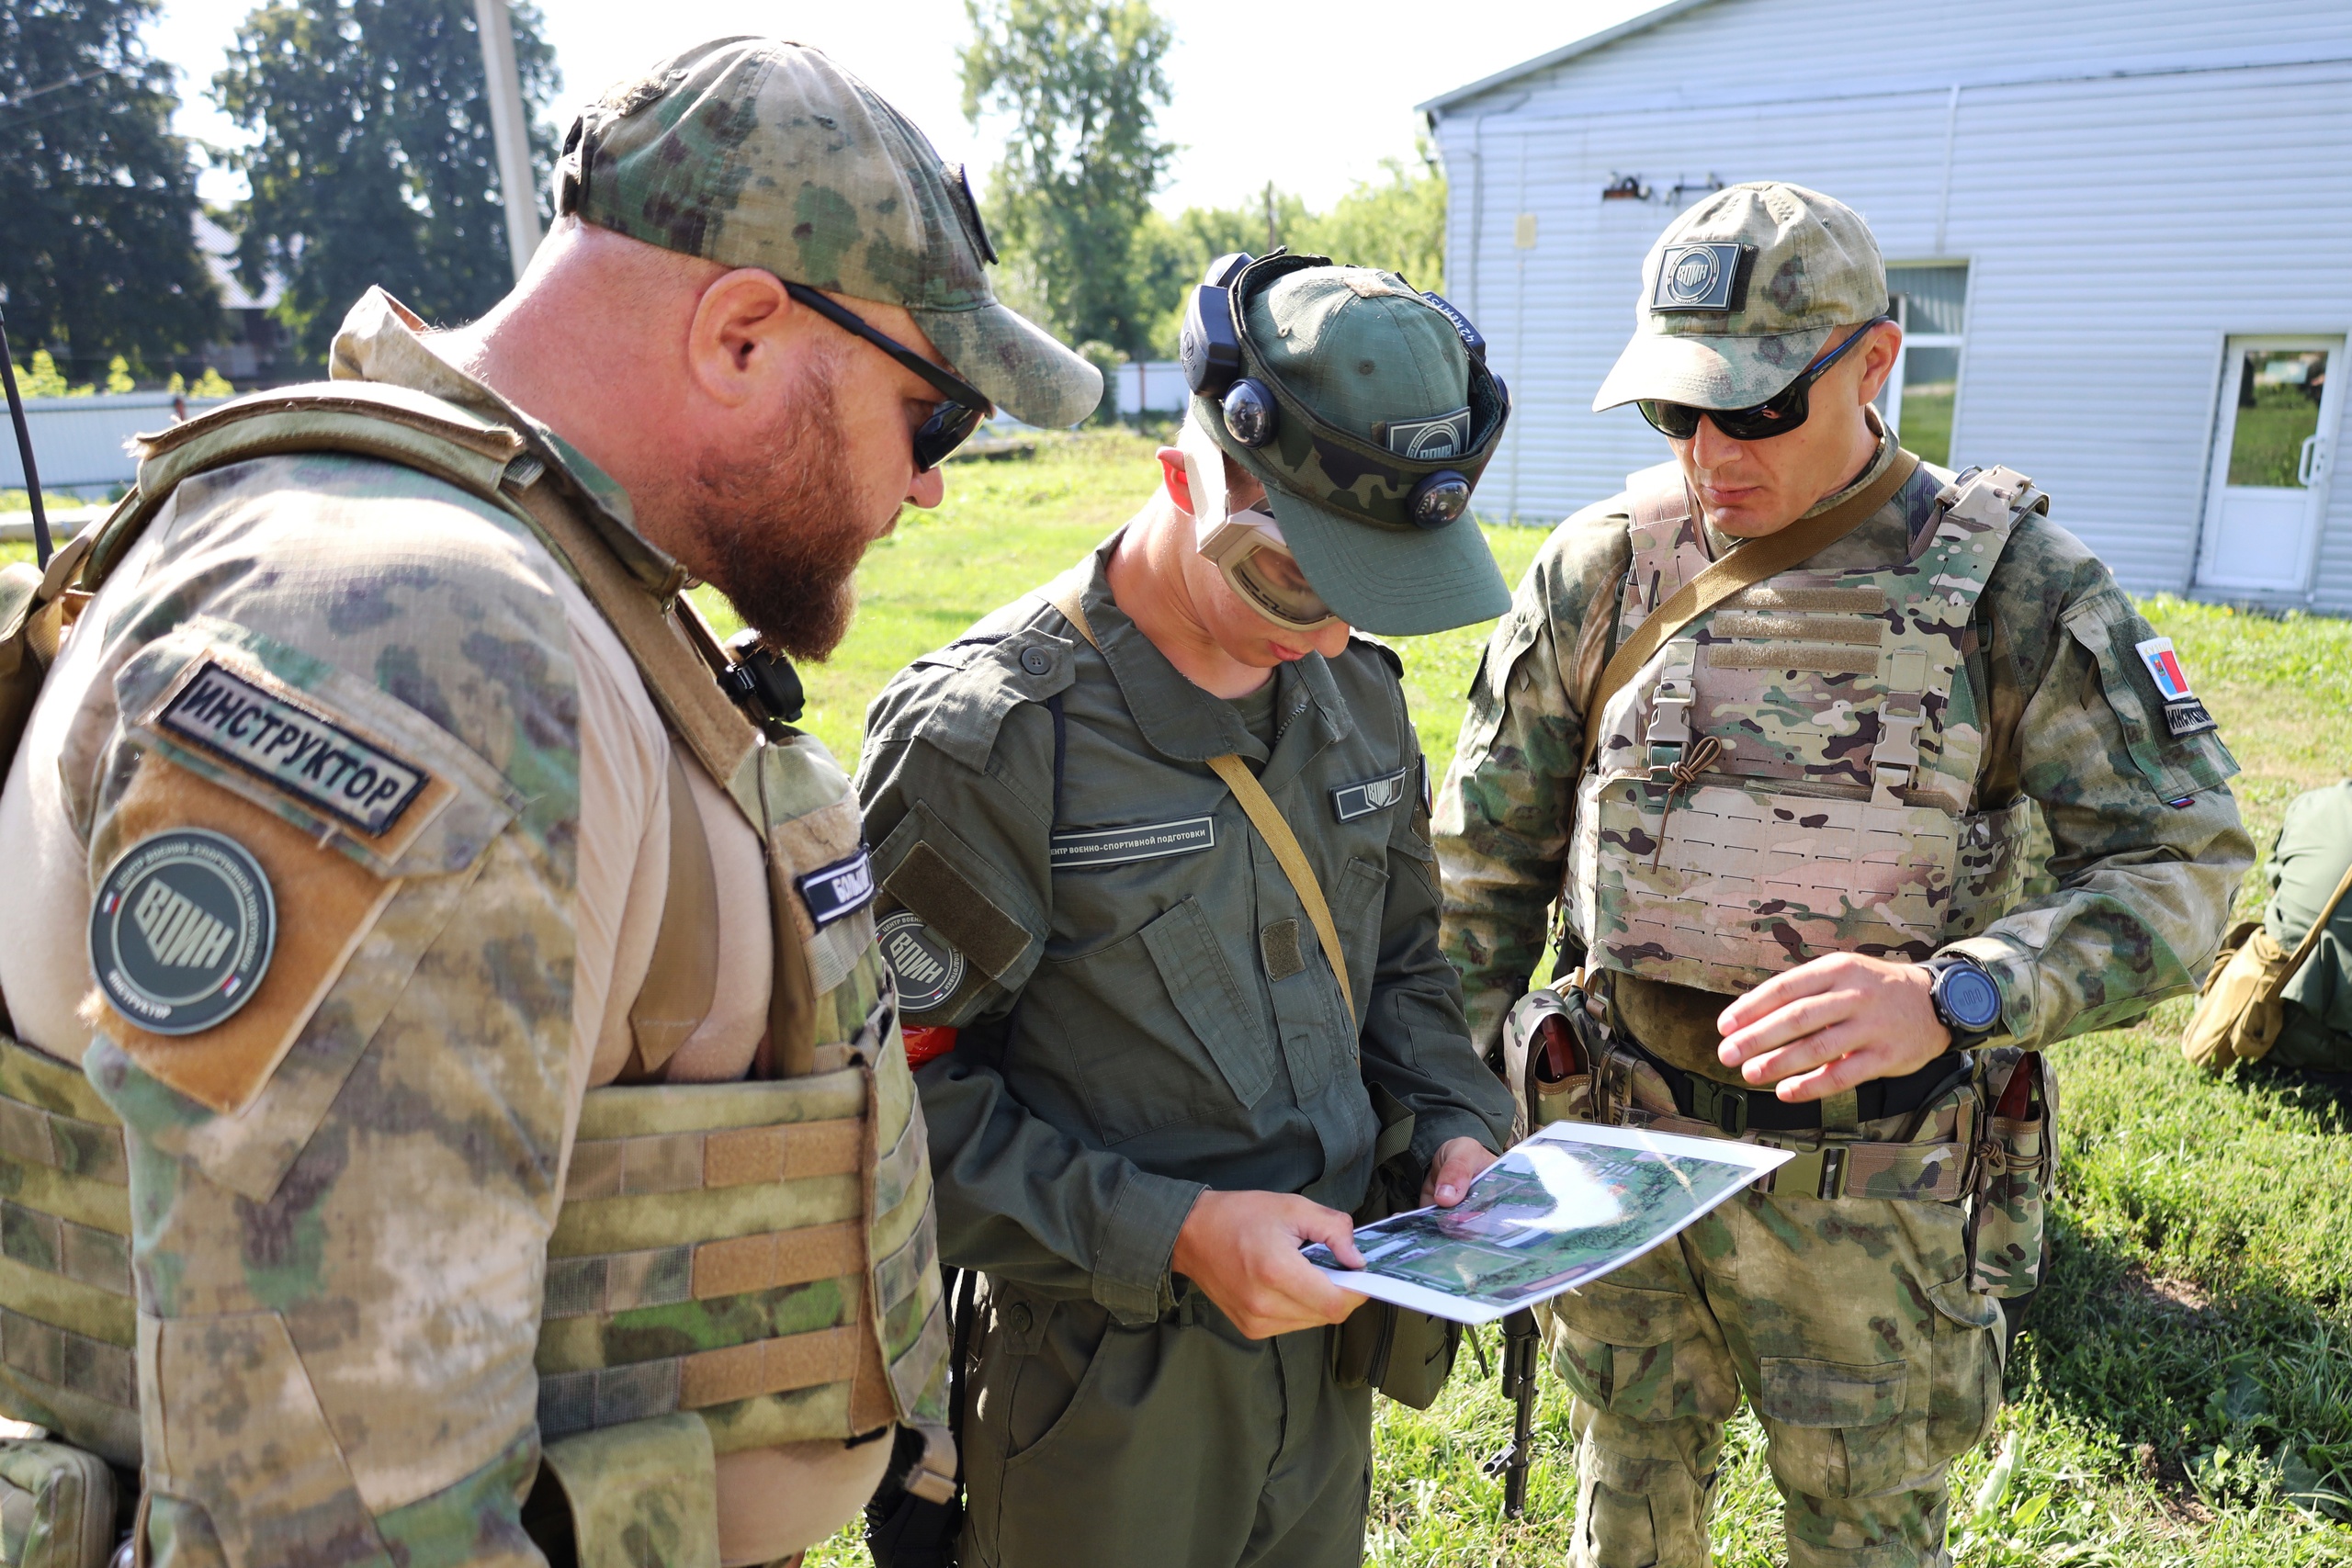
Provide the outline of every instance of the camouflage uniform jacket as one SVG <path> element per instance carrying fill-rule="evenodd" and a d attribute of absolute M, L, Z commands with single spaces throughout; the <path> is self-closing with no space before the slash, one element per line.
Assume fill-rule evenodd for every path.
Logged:
<path fill-rule="evenodd" d="M 2054 847 L 2046 869 L 2056 887 L 2027 900 L 1973 935 L 1944 945 L 1984 962 L 2002 989 L 2005 1043 L 2037 1044 L 2122 1021 L 2194 984 L 2217 940 L 2252 849 L 2225 782 L 2236 766 L 2214 733 L 2170 736 L 2161 696 L 2132 647 L 2154 635 L 2100 561 L 2065 530 L 2031 514 L 2018 523 L 1961 639 L 1964 668 L 1952 705 L 1966 703 L 1985 734 L 1977 799 L 1989 811 L 2028 795 L 2038 804 Z M 1585 723 L 1581 706 L 1613 648 L 1618 608 L 1632 557 L 1630 498 L 1624 493 L 1571 516 L 1543 545 L 1485 651 L 1436 816 L 1448 954 L 1463 976 L 1475 1039 L 1494 1052 L 1504 1016 L 1538 964 L 1571 843 Z M 1829 571 L 1912 559 L 1951 473 L 1926 464 L 1874 514 L 1805 566 Z M 1873 478 L 1894 456 L 1883 441 L 1878 458 L 1825 510 Z M 1708 530 L 1709 553 L 1719 556 L 1727 543 Z"/>
<path fill-rule="evenodd" d="M 542 1310 L 559 1211 L 583 1182 L 575 1156 L 593 1045 L 574 994 L 591 945 L 581 853 L 585 698 L 594 662 L 573 628 L 599 615 L 528 526 L 493 503 L 408 466 L 337 452 L 300 451 L 222 466 L 182 479 L 88 608 L 45 691 L 7 794 L 57 795 L 30 850 L 75 888 L 158 827 L 221 832 L 262 861 L 278 911 L 272 975 L 301 975 L 309 1001 L 281 1017 L 262 1003 L 203 1035 L 144 1040 L 85 1004 L 83 1071 L 125 1130 L 137 1303 L 137 1453 L 146 1483 L 149 1562 L 542 1562 L 520 1519 L 548 1420 Z M 412 389 L 511 425 L 525 417 L 431 353 L 397 304 L 371 291 L 336 340 L 336 377 Z M 245 775 L 171 746 L 166 706 L 218 666 L 245 682 L 254 720 L 309 756 Z M 596 1368 L 672 1376 L 708 1314 L 691 1301 L 651 1325 L 626 1321 L 590 1348 L 586 1424 L 652 1393 Z M 818 977 L 820 1043 L 835 1007 L 897 1032 L 869 923 L 840 971 Z M 331 785 L 357 779 L 355 764 L 420 783 L 419 805 L 389 827 L 333 828 Z M 922 1188 L 919 1118 L 907 1143 L 919 1175 L 876 1199 L 871 1154 L 854 1150 L 838 1186 L 844 1218 Z M 759 1294 L 735 1297 L 737 1339 L 799 1331 L 836 1303 L 804 1293 L 766 1324 Z M 628 497 L 582 457 L 550 448 L 623 528 Z M 613 542 L 629 567 L 668 581 L 675 564 L 632 533 Z M 723 1441 L 729 1420 L 768 1408 L 752 1398 L 712 1413 Z M 643 1179 L 625 1190 L 671 1192 L 698 1182 Z M 689 1429 L 707 1483 L 714 1439 Z M 901 1123 L 912 1086 L 896 1067 Z M 856 823 L 834 771 L 850 845 Z M 93 1339 L 81 1353 L 131 1358 Z"/>
<path fill-rule="evenodd" d="M 897 676 L 870 708 L 858 785 L 882 888 L 883 934 L 912 1022 L 963 1026 L 957 1049 L 917 1074 L 931 1132 L 944 1258 L 1057 1296 L 1092 1299 L 1125 1325 L 1152 1323 L 1172 1302 L 1168 1258 L 1202 1188 L 1297 1192 L 1345 1212 L 1363 1201 L 1381 1127 L 1372 1089 L 1379 1085 L 1417 1117 L 1411 1149 L 1423 1160 L 1458 1135 L 1498 1149 L 1510 1122 L 1509 1096 L 1469 1051 L 1454 975 L 1440 954 L 1420 759 L 1392 653 L 1361 640 L 1331 662 L 1313 655 L 1277 671 L 1272 753 L 1234 711 L 1182 676 L 1114 603 L 1101 562 L 1080 601 L 1100 650 L 1047 604 L 1017 601 Z M 1354 984 L 1351 1019 L 1289 881 L 1205 759 L 1227 752 L 1248 760 L 1297 835 L 1329 902 Z M 926 998 L 894 948 L 893 924 L 921 919 L 953 964 Z"/>

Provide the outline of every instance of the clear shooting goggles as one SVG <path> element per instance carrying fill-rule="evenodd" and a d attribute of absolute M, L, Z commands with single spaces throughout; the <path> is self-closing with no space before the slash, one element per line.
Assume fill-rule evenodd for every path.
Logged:
<path fill-rule="evenodd" d="M 1196 549 L 1217 568 L 1227 582 L 1258 615 L 1289 631 L 1314 632 L 1338 618 L 1313 587 L 1284 540 L 1279 524 L 1263 500 L 1248 508 L 1231 509 L 1225 479 L 1226 458 L 1216 443 L 1188 418 L 1178 439 L 1185 456 L 1193 506 Z"/>

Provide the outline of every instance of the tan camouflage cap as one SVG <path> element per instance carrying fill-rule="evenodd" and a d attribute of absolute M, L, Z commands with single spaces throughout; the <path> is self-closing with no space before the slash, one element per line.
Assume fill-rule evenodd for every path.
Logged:
<path fill-rule="evenodd" d="M 1016 418 L 1040 427 L 1072 425 L 1093 412 L 1102 394 L 1100 370 L 993 298 L 983 265 L 995 258 L 962 167 L 944 164 L 926 138 L 880 96 L 815 48 L 765 38 L 729 38 L 701 44 L 608 91 L 573 124 L 559 174 L 559 210 L 649 243 L 732 266 L 753 266 L 828 292 L 906 307 L 952 370 Z"/>
<path fill-rule="evenodd" d="M 1714 194 L 1668 225 L 1645 261 L 1636 331 L 1593 401 L 1596 412 L 1645 398 L 1723 410 L 1750 407 L 1783 389 L 1827 345 L 1836 328 L 1865 322 L 1889 311 L 1884 271 L 1877 243 L 1860 216 L 1836 199 L 1792 184 L 1759 182 L 1734 186 Z"/>

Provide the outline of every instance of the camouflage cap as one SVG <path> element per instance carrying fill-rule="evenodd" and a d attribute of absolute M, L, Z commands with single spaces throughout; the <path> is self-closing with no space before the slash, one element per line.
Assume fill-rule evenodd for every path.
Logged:
<path fill-rule="evenodd" d="M 1476 483 L 1508 410 L 1498 384 L 1474 367 L 1463 338 L 1449 317 L 1396 274 L 1277 255 L 1256 265 L 1280 274 L 1262 288 L 1241 277 L 1248 375 L 1263 378 L 1278 402 L 1275 432 L 1265 446 L 1249 447 L 1233 437 L 1216 400 L 1194 395 L 1189 416 L 1265 489 L 1286 545 L 1319 596 L 1351 626 L 1382 635 L 1421 635 L 1500 615 L 1510 597 L 1476 520 L 1466 513 L 1443 527 L 1416 527 L 1406 512 L 1411 487 L 1430 467 L 1448 466 Z"/>
<path fill-rule="evenodd" d="M 876 93 L 814 48 L 763 38 L 730 38 L 701 44 L 606 92 L 571 129 L 560 171 L 559 209 L 632 238 L 730 266 L 754 266 L 827 292 L 904 306 L 953 371 L 1018 419 L 1040 426 L 1071 425 L 1092 412 L 1102 394 L 1101 371 L 994 298 L 983 267 L 995 258 L 962 167 L 944 164 L 925 137 Z"/>
<path fill-rule="evenodd" d="M 1877 243 L 1860 216 L 1836 199 L 1788 183 L 1760 182 L 1734 186 L 1714 194 L 1670 223 L 1645 258 L 1635 333 L 1593 401 L 1596 412 L 1646 398 L 1724 410 L 1754 406 L 1784 389 L 1826 346 L 1836 329 L 1870 321 L 1889 310 L 1884 271 Z"/>

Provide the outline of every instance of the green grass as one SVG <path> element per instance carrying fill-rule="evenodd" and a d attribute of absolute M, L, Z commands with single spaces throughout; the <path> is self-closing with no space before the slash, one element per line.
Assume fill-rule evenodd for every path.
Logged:
<path fill-rule="evenodd" d="M 1957 1466 L 1954 1549 L 1965 1565 L 2352 1564 L 2352 1538 L 2325 1493 L 2352 1495 L 2352 1118 L 2332 1100 L 2253 1080 L 2208 1081 L 2181 1062 L 2175 1044 L 2188 1005 L 2175 1000 L 2137 1029 L 2088 1036 L 2059 1050 L 2064 1155 L 2052 1280 L 2014 1356 L 1999 1437 Z M 849 764 L 856 757 L 865 704 L 892 672 L 990 609 L 1054 575 L 1136 509 L 1156 482 L 1148 442 L 1117 433 L 1044 441 L 1034 459 L 954 464 L 943 509 L 912 514 L 867 558 L 857 627 L 831 662 L 804 671 L 811 700 L 805 722 Z M 1375 1564 L 1544 1564 L 1564 1557 L 1576 1491 L 1564 1393 L 1546 1376 L 1528 1518 L 1502 1521 L 1499 1487 L 1477 1469 L 1506 1435 L 1510 1415 L 1466 1348 L 1453 1385 L 1428 1414 L 1382 1404 L 1368 1560 Z M 2142 606 L 2180 657 L 2245 771 L 2236 783 L 2249 827 L 2265 851 L 2292 795 L 2352 773 L 2352 623 L 2306 616 L 2266 617 L 2166 598 Z M 1715 1542 L 1720 1564 L 1754 1568 L 1781 1562 L 1778 1507 L 1757 1426 L 1745 1414 L 1734 1423 Z M 1422 739 L 1437 766 L 1451 755 L 1463 697 L 1487 627 L 1400 642 Z M 1487 537 L 1514 582 L 1543 537 L 1538 530 L 1497 529 Z M 849 1531 L 811 1554 L 822 1568 L 865 1563 L 864 1550 Z M 2258 867 L 2240 908 L 2258 907 Z"/>

